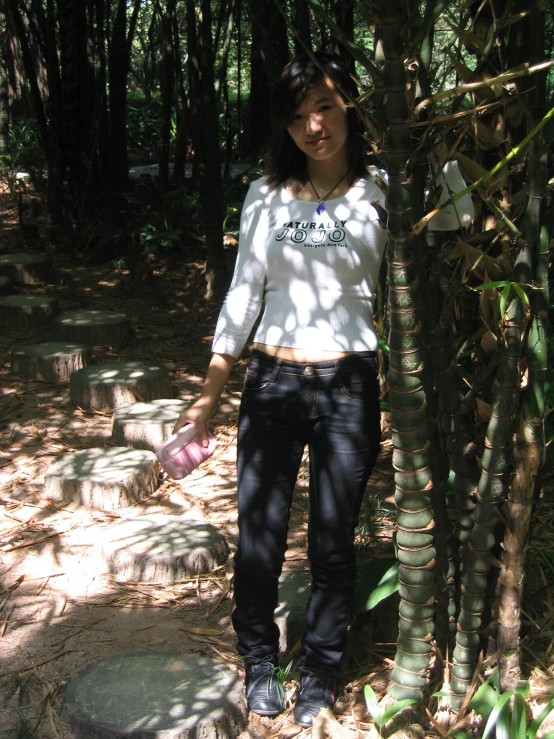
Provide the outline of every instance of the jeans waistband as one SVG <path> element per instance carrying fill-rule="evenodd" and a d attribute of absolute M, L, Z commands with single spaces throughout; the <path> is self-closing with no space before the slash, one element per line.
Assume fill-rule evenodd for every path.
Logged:
<path fill-rule="evenodd" d="M 323 372 L 328 375 L 330 370 L 336 370 L 342 368 L 346 368 L 357 363 L 362 359 L 377 359 L 377 353 L 373 351 L 363 351 L 350 354 L 335 359 L 320 361 L 304 361 L 300 362 L 282 359 L 266 353 L 257 349 L 253 349 L 250 360 L 254 360 L 262 366 L 279 371 L 280 368 L 286 369 L 288 374 L 294 374 L 305 375 L 307 366 L 313 368 L 314 373 Z"/>

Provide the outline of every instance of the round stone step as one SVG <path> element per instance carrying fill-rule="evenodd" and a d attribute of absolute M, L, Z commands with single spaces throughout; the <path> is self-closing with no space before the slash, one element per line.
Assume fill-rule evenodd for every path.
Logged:
<path fill-rule="evenodd" d="M 68 684 L 63 700 L 62 721 L 67 723 L 77 739 L 119 739 L 125 737 L 141 739 L 235 739 L 247 724 L 247 706 L 242 679 L 236 671 L 217 661 L 199 655 L 162 652 L 136 652 L 107 657 L 89 665 Z"/>
<path fill-rule="evenodd" d="M 29 379 L 48 381 L 54 381 L 59 378 L 67 376 L 76 371 L 91 364 L 92 360 L 91 350 L 89 346 L 82 344 L 74 344 L 66 342 L 45 342 L 34 344 L 24 345 L 16 348 L 12 351 L 11 362 L 11 370 L 12 374 Z"/>
<path fill-rule="evenodd" d="M 0 276 L 0 296 L 8 295 L 14 292 L 11 280 L 7 277 L 3 276 Z"/>
<path fill-rule="evenodd" d="M 112 511 L 127 507 L 149 496 L 157 489 L 159 482 L 157 474 L 159 467 L 156 457 L 152 452 L 124 447 L 95 448 L 62 455 L 50 464 L 46 471 L 44 485 L 46 496 L 51 500 L 65 505 L 72 502 L 97 510 Z"/>
<path fill-rule="evenodd" d="M 145 401 L 172 397 L 173 391 L 168 370 L 161 365 L 152 362 L 136 361 L 122 361 L 91 366 L 73 373 L 70 378 L 70 396 L 73 403 L 84 409 L 102 409 L 106 410 L 118 408 L 134 403 L 138 400 Z"/>
<path fill-rule="evenodd" d="M 45 255 L 30 253 L 15 253 L 11 254 L 0 255 L 0 275 L 7 277 L 15 284 L 21 284 L 54 283 L 55 275 L 51 258 Z"/>
<path fill-rule="evenodd" d="M 0 323 L 13 330 L 20 330 L 50 324 L 59 310 L 59 305 L 56 298 L 44 295 L 11 295 L 0 298 Z"/>
<path fill-rule="evenodd" d="M 112 440 L 117 444 L 123 446 L 127 445 L 137 448 L 148 449 L 155 452 L 172 434 L 172 430 L 181 412 L 191 404 L 177 399 L 159 399 L 148 403 L 135 403 L 129 406 L 122 407 L 115 411 L 112 421 Z"/>
<path fill-rule="evenodd" d="M 279 648 L 282 653 L 289 652 L 301 637 L 304 631 L 305 625 L 306 608 L 311 592 L 311 574 L 309 570 L 296 569 L 283 572 L 279 580 L 279 599 L 277 608 L 274 615 L 274 619 L 280 630 Z"/>
<path fill-rule="evenodd" d="M 75 310 L 64 312 L 57 317 L 54 323 L 54 331 L 57 339 L 82 342 L 94 346 L 119 346 L 128 341 L 131 336 L 131 320 L 124 313 L 107 310 Z"/>
<path fill-rule="evenodd" d="M 108 525 L 99 534 L 99 545 L 109 569 L 120 581 L 137 580 L 145 582 L 173 582 L 210 572 L 227 561 L 229 556 L 229 547 L 221 531 L 207 522 L 191 520 L 178 516 L 152 514 L 130 518 L 123 518 Z"/>

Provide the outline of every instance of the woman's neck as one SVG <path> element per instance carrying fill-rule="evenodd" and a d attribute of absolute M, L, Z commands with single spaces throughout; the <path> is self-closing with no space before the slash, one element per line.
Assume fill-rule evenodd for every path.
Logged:
<path fill-rule="evenodd" d="M 307 171 L 309 178 L 313 183 L 317 187 L 321 190 L 328 190 L 343 177 L 344 177 L 348 170 L 348 163 L 346 155 L 342 155 L 321 161 L 315 160 L 311 158 L 307 158 Z"/>

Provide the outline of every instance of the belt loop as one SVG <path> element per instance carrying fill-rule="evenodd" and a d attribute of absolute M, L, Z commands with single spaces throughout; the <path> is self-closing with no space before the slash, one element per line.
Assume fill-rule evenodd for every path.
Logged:
<path fill-rule="evenodd" d="M 281 366 L 282 361 L 279 357 L 275 357 L 275 365 L 272 374 L 270 378 L 270 382 L 275 382 L 278 376 Z"/>

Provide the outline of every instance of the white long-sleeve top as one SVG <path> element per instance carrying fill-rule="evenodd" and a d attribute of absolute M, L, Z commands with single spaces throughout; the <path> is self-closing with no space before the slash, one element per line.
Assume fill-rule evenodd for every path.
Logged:
<path fill-rule="evenodd" d="M 384 195 L 375 182 L 376 175 L 386 182 L 386 172 L 371 167 L 367 177 L 358 181 L 344 196 L 325 201 L 325 211 L 319 216 L 316 211 L 318 203 L 296 200 L 286 187 L 270 189 L 262 178 L 251 183 L 242 211 L 238 254 L 233 279 L 219 316 L 212 346 L 212 352 L 239 357 L 265 302 L 265 307 L 254 338 L 257 343 L 308 350 L 334 352 L 376 350 L 378 341 L 373 322 L 373 307 L 379 271 L 388 236 L 371 202 L 377 200 L 384 206 Z M 455 224 L 449 228 L 459 228 L 459 218 L 454 214 Z"/>

